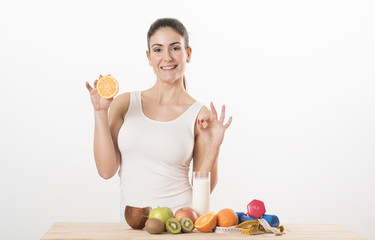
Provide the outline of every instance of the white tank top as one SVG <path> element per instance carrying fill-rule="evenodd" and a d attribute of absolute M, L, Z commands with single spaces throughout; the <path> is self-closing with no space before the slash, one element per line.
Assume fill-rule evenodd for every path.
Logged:
<path fill-rule="evenodd" d="M 189 182 L 189 168 L 192 157 L 194 145 L 194 128 L 197 116 L 203 104 L 199 102 L 192 104 L 184 113 L 174 120 L 164 122 L 153 120 L 144 115 L 142 108 L 141 95 L 141 91 L 130 93 L 130 104 L 118 136 L 118 144 L 121 155 L 121 163 L 119 172 L 120 180 L 120 212 L 121 220 L 125 222 L 124 215 L 124 210 L 126 205 L 141 207 L 149 206 L 153 208 L 159 207 L 170 207 L 174 213 L 180 207 L 191 206 L 192 192 L 191 186 Z"/>

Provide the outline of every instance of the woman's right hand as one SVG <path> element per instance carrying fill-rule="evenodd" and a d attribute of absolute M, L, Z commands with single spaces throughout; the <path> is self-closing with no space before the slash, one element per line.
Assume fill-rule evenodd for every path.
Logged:
<path fill-rule="evenodd" d="M 94 83 L 94 88 L 87 82 L 86 81 L 86 86 L 89 92 L 91 97 L 91 101 L 93 105 L 95 111 L 99 111 L 103 110 L 107 111 L 109 109 L 110 105 L 113 100 L 113 98 L 109 99 L 106 99 L 100 96 L 97 91 L 96 89 L 96 85 L 98 81 L 99 80 L 95 80 Z M 100 74 L 99 79 L 103 76 L 101 75 Z"/>

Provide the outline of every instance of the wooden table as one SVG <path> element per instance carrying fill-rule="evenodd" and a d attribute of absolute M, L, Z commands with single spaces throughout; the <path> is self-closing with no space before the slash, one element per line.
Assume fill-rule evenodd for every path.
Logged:
<path fill-rule="evenodd" d="M 281 236 L 276 236 L 271 233 L 263 233 L 256 235 L 225 234 L 212 232 L 210 233 L 201 233 L 195 230 L 191 233 L 175 234 L 168 233 L 158 234 L 150 234 L 143 230 L 136 230 L 132 229 L 125 223 L 83 223 L 61 222 L 57 222 L 47 231 L 41 239 L 44 240 L 61 239 L 78 240 L 82 239 L 89 240 L 93 239 L 98 240 L 100 239 L 105 240 L 141 240 L 158 239 L 162 240 L 167 239 L 220 239 L 224 240 L 241 239 L 248 239 L 257 240 L 266 238 L 271 239 L 306 240 L 323 240 L 327 239 L 354 240 L 364 240 L 365 238 L 337 224 L 285 224 L 285 234 Z"/>

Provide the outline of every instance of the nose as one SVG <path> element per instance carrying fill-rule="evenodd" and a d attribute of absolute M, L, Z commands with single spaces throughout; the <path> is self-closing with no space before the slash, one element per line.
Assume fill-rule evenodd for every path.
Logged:
<path fill-rule="evenodd" d="M 164 60 L 165 62 L 169 62 L 173 60 L 172 59 L 171 55 L 169 51 L 165 51 Z"/>

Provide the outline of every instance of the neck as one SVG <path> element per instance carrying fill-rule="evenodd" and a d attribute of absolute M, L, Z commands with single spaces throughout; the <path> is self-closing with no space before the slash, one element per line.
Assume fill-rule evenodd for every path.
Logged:
<path fill-rule="evenodd" d="M 166 104 L 179 104 L 183 102 L 183 97 L 186 92 L 183 86 L 183 78 L 177 80 L 172 83 L 164 82 L 166 81 L 157 80 L 155 84 L 150 90 L 151 97 L 159 104 L 163 105 Z"/>

